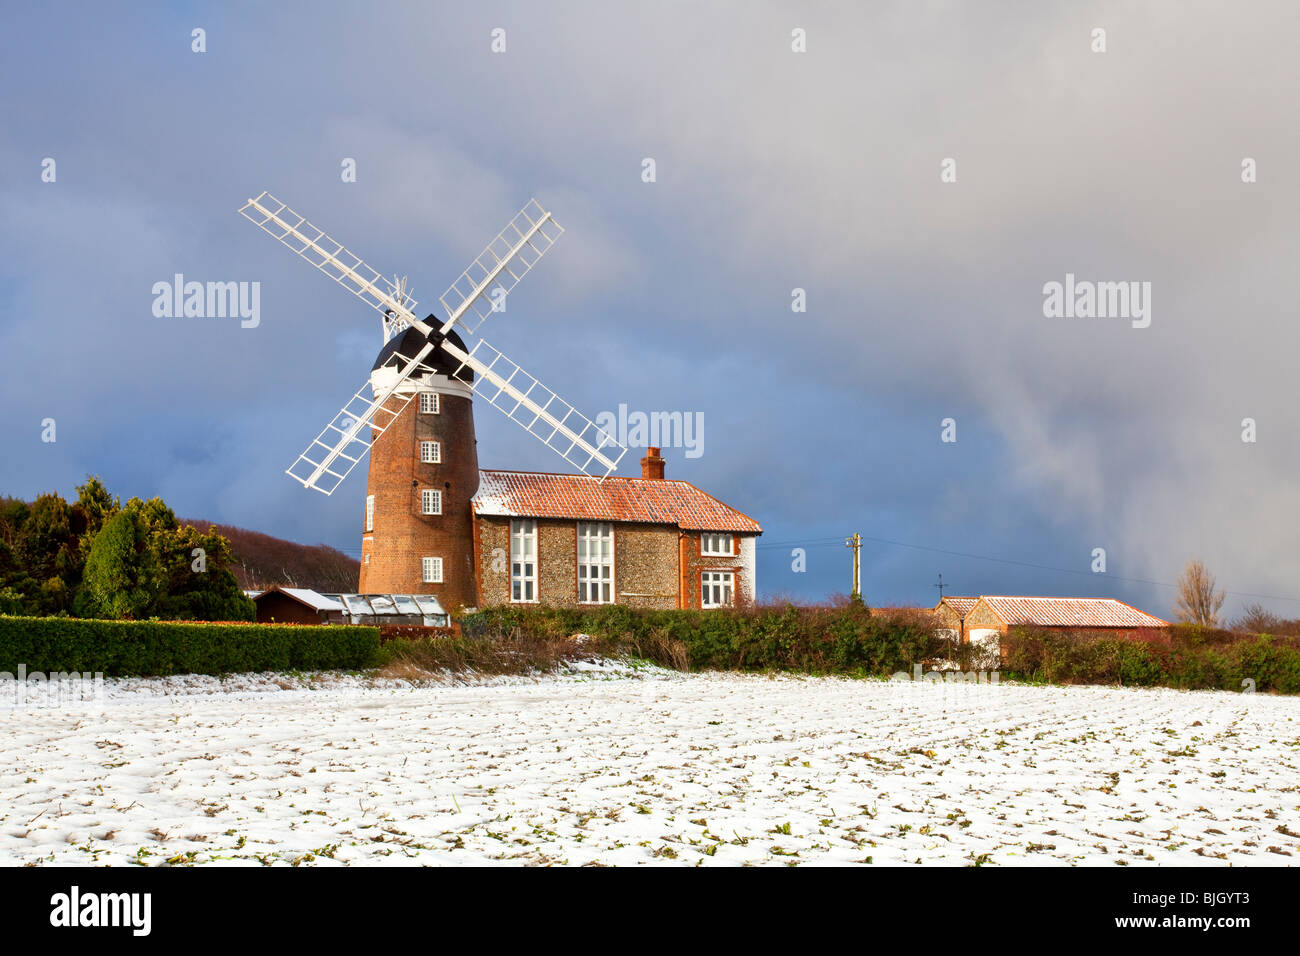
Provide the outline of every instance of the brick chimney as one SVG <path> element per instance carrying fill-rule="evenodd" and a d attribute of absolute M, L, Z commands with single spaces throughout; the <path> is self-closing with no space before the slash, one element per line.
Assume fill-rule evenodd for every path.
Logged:
<path fill-rule="evenodd" d="M 664 480 L 665 459 L 660 456 L 660 447 L 648 447 L 646 456 L 641 459 L 642 479 Z"/>

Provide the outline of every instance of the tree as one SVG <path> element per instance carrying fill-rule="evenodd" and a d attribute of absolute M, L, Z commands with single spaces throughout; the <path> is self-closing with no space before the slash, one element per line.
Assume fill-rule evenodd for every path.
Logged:
<path fill-rule="evenodd" d="M 85 483 L 76 487 L 78 498 L 72 505 L 74 531 L 81 539 L 83 554 L 88 552 L 91 541 L 107 521 L 121 510 L 120 499 L 111 495 L 98 476 L 88 475 Z"/>
<path fill-rule="evenodd" d="M 159 616 L 174 619 L 193 619 L 213 621 L 254 620 L 256 607 L 240 587 L 236 577 L 227 567 L 233 559 L 229 542 L 211 526 L 206 534 L 191 525 L 181 525 L 156 540 L 160 548 L 158 559 L 166 580 L 165 592 L 157 611 Z"/>
<path fill-rule="evenodd" d="M 30 505 L 18 499 L 10 498 L 0 498 L 0 614 L 37 614 L 39 607 L 39 582 L 28 573 L 20 549 L 24 525 L 30 512 Z"/>
<path fill-rule="evenodd" d="M 1283 619 L 1269 611 L 1258 603 L 1253 603 L 1244 609 L 1242 615 L 1232 623 L 1233 630 L 1241 631 L 1254 634 L 1276 634 L 1288 623 Z"/>
<path fill-rule="evenodd" d="M 1216 591 L 1216 580 L 1199 559 L 1189 562 L 1179 579 L 1174 609 L 1177 620 L 1209 627 L 1218 626 L 1218 613 L 1225 601 L 1224 591 Z"/>
<path fill-rule="evenodd" d="M 58 493 L 42 494 L 34 501 L 18 535 L 15 550 L 26 571 L 32 578 L 43 581 L 55 575 L 61 566 L 65 568 L 72 566 L 70 550 L 73 544 L 70 519 L 71 513 L 67 503 Z"/>
<path fill-rule="evenodd" d="M 233 561 L 230 542 L 211 526 L 206 533 L 180 522 L 161 498 L 131 498 L 124 507 L 96 476 L 88 476 L 72 506 L 57 494 L 42 495 L 31 505 L 13 498 L 0 498 L 0 613 L 49 614 L 72 612 L 80 616 L 222 620 L 254 620 L 255 608 L 228 567 Z"/>
<path fill-rule="evenodd" d="M 82 590 L 76 609 L 78 614 L 110 618 L 138 618 L 148 616 L 148 611 L 156 601 L 158 574 L 147 546 L 145 530 L 138 516 L 128 511 L 122 511 L 108 521 L 94 538 L 86 561 Z"/>
<path fill-rule="evenodd" d="M 0 541 L 12 547 L 16 546 L 23 527 L 32 507 L 26 502 L 13 497 L 0 497 Z"/>
<path fill-rule="evenodd" d="M 27 611 L 42 614 L 60 613 L 69 610 L 72 593 L 80 579 L 82 563 L 71 527 L 71 511 L 66 501 L 56 492 L 39 496 L 32 505 L 17 535 L 12 555 L 4 558 L 16 562 L 17 575 L 8 582 L 26 596 Z"/>

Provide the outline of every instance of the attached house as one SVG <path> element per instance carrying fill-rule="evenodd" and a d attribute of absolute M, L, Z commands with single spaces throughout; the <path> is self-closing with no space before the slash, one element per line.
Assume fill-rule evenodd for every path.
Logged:
<path fill-rule="evenodd" d="M 614 604 L 663 609 L 705 609 L 752 604 L 756 590 L 756 540 L 762 530 L 757 522 L 685 481 L 665 479 L 657 448 L 651 448 L 642 463 L 642 478 L 608 477 L 602 480 L 582 475 L 483 470 L 472 502 L 475 563 L 479 602 L 485 606 L 508 604 L 544 604 L 562 606 Z"/>

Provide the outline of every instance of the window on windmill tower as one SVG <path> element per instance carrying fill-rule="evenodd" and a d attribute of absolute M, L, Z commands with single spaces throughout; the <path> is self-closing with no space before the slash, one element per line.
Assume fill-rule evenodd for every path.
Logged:
<path fill-rule="evenodd" d="M 589 604 L 605 604 L 612 603 L 613 552 L 614 540 L 612 524 L 607 522 L 579 522 L 577 526 L 578 602 Z"/>
<path fill-rule="evenodd" d="M 420 395 L 420 402 L 419 411 L 423 414 L 440 414 L 440 395 L 436 392 L 422 392 Z"/>
<path fill-rule="evenodd" d="M 421 493 L 421 510 L 424 515 L 442 515 L 442 491 L 435 489 L 423 489 Z"/>
<path fill-rule="evenodd" d="M 424 557 L 422 560 L 422 579 L 424 583 L 442 583 L 443 579 L 442 557 Z"/>
<path fill-rule="evenodd" d="M 701 554 L 707 556 L 734 556 L 734 539 L 732 535 L 728 534 L 706 533 L 701 536 Z"/>
<path fill-rule="evenodd" d="M 510 522 L 511 544 L 511 602 L 537 602 L 537 532 L 535 519 L 515 519 Z"/>
<path fill-rule="evenodd" d="M 441 463 L 441 443 L 437 441 L 420 441 L 420 459 L 422 463 Z"/>
<path fill-rule="evenodd" d="M 734 577 L 734 572 L 702 572 L 702 595 L 701 606 L 705 609 L 725 607 L 729 607 L 733 605 Z"/>
<path fill-rule="evenodd" d="M 373 525 L 375 505 L 375 499 L 374 495 L 368 495 L 366 499 L 365 526 L 365 531 L 369 532 L 373 530 Z"/>

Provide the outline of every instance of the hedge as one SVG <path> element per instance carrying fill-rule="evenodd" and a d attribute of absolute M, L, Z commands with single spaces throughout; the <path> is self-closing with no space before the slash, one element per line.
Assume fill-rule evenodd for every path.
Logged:
<path fill-rule="evenodd" d="M 1093 631 L 1056 632 L 1032 628 L 1014 628 L 1005 641 L 1007 676 L 1061 684 L 1112 684 L 1128 686 L 1165 686 L 1183 689 L 1214 689 L 1242 691 L 1244 681 L 1253 681 L 1255 690 L 1294 694 L 1300 693 L 1300 643 L 1295 638 L 1237 634 L 1226 631 L 1180 625 L 1169 628 L 1161 641 L 1128 640 Z"/>
<path fill-rule="evenodd" d="M 639 610 L 616 604 L 598 608 L 498 607 L 468 615 L 462 621 L 465 637 L 508 636 L 516 631 L 531 637 L 566 637 L 577 632 L 621 642 L 629 649 L 655 660 L 666 643 L 682 650 L 688 668 L 751 671 L 780 670 L 808 673 L 884 676 L 951 653 L 955 649 L 935 636 L 933 622 L 923 615 L 899 618 L 872 615 L 866 607 L 811 608 L 788 605 L 729 610 Z"/>
<path fill-rule="evenodd" d="M 380 629 L 371 627 L 274 625 L 261 624 L 91 620 L 56 617 L 0 617 L 0 672 L 17 673 L 19 663 L 29 672 L 99 672 L 106 676 L 163 676 L 182 673 L 216 675 L 243 672 L 366 668 L 376 664 Z"/>

